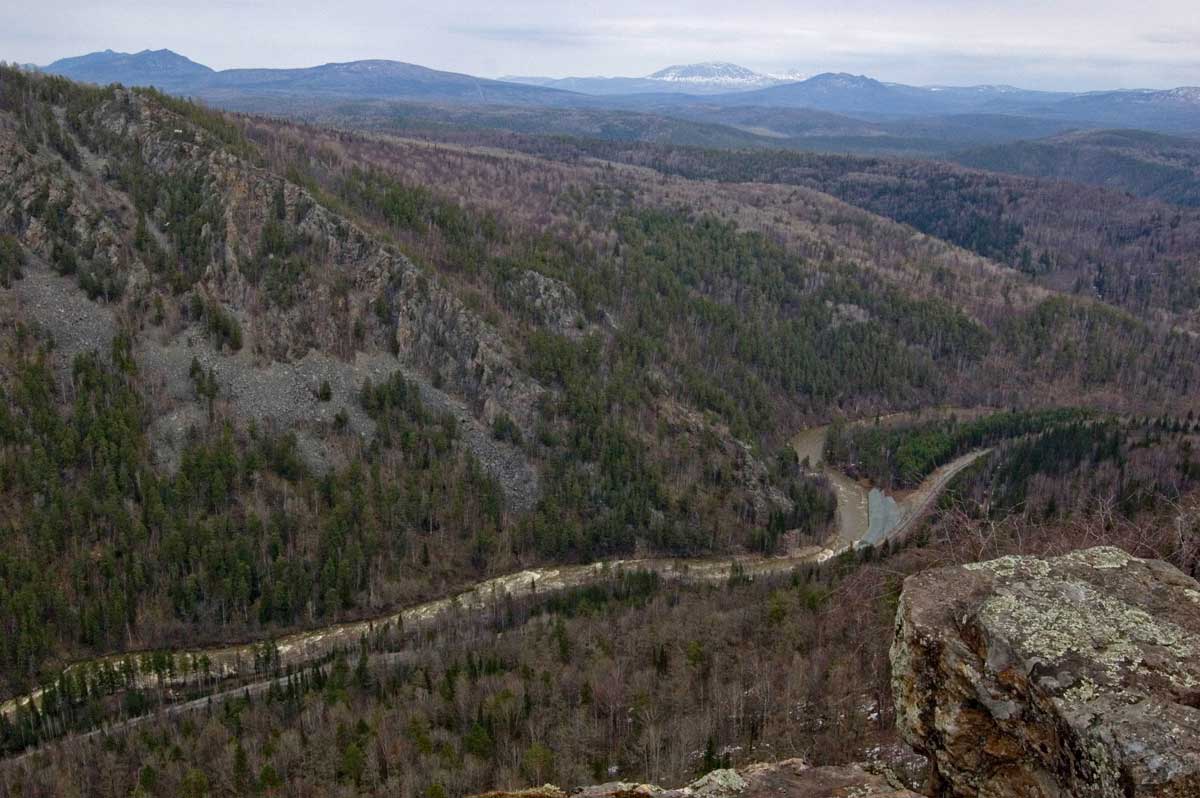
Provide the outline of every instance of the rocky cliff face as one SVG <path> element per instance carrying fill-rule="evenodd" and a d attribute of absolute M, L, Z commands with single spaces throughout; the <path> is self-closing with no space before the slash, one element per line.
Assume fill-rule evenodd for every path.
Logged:
<path fill-rule="evenodd" d="M 122 94 L 95 112 L 104 125 L 122 141 L 133 141 L 148 169 L 158 175 L 201 179 L 207 192 L 219 202 L 219 221 L 203 238 L 222 243 L 205 270 L 200 286 L 245 320 L 254 350 L 271 360 L 293 362 L 312 350 L 329 351 L 345 359 L 372 342 L 356 339 L 354 330 L 384 325 L 381 332 L 404 362 L 438 378 L 445 386 L 466 399 L 486 423 L 501 411 L 527 424 L 543 388 L 516 367 L 506 342 L 432 275 L 324 207 L 307 191 L 206 140 L 203 131 L 181 135 L 170 112 L 135 94 Z M 269 266 L 256 291 L 248 272 L 263 269 L 264 229 L 274 222 L 283 228 L 298 265 L 294 273 L 275 275 Z M 272 285 L 289 281 L 296 283 L 283 289 Z M 284 252 L 264 257 L 284 259 Z"/>
<path fill-rule="evenodd" d="M 1055 558 L 1014 557 L 921 573 L 907 580 L 900 603 L 892 652 L 894 692 L 899 730 L 916 749 L 930 757 L 933 795 L 1039 798 L 1142 796 L 1177 798 L 1200 795 L 1200 584 L 1163 562 L 1140 560 L 1114 548 L 1095 548 Z"/>
<path fill-rule="evenodd" d="M 524 335 L 535 328 L 571 339 L 610 335 L 618 323 L 604 310 L 591 322 L 570 285 L 528 269 L 498 289 L 489 313 L 455 276 L 409 259 L 365 216 L 343 206 L 311 181 L 298 182 L 264 154 L 288 147 L 259 126 L 254 136 L 219 116 L 154 93 L 117 87 L 90 89 L 10 71 L 0 73 L 0 235 L 11 236 L 24 254 L 27 279 L 1 300 L 15 302 L 11 314 L 61 345 L 63 370 L 75 353 L 107 348 L 117 330 L 134 331 L 137 363 L 154 401 L 152 438 L 158 463 L 173 468 L 184 435 L 210 415 L 196 396 L 189 372 L 193 360 L 216 374 L 220 400 L 237 420 L 293 432 L 308 466 L 323 473 L 374 435 L 374 426 L 357 405 L 363 381 L 385 379 L 397 370 L 418 386 L 428 407 L 455 417 L 465 446 L 505 491 L 506 507 L 519 513 L 534 507 L 542 493 L 541 453 L 535 432 L 561 391 L 535 377 Z M 792 503 L 769 485 L 762 462 L 724 430 L 697 415 L 739 471 L 739 488 L 760 519 Z M 499 439 L 492 431 L 512 420 L 523 435 Z M 329 384 L 332 401 L 317 401 L 317 386 Z"/>
<path fill-rule="evenodd" d="M 538 496 L 538 473 L 519 448 L 492 440 L 490 423 L 503 414 L 528 431 L 544 388 L 520 368 L 508 342 L 433 274 L 325 207 L 310 192 L 255 164 L 254 154 L 153 95 L 115 88 L 91 93 L 89 102 L 63 108 L 47 102 L 45 123 L 61 143 L 58 149 L 27 142 L 18 121 L 0 108 L 0 232 L 11 229 L 28 257 L 29 279 L 16 289 L 21 315 L 69 344 L 80 326 L 105 332 L 81 338 L 77 349 L 104 348 L 123 320 L 145 329 L 136 354 L 148 382 L 162 384 L 155 413 L 183 428 L 203 414 L 194 405 L 188 370 L 193 356 L 218 372 L 223 397 L 233 403 L 239 415 L 297 431 L 310 464 L 323 470 L 329 454 L 318 430 L 332 425 L 333 407 L 348 407 L 352 431 L 367 438 L 374 429 L 357 408 L 356 394 L 365 376 L 378 381 L 399 370 L 418 384 L 427 403 L 458 418 L 465 443 L 505 490 L 511 508 L 527 510 Z M 204 320 L 183 311 L 192 301 L 234 320 L 240 343 L 232 349 L 209 342 Z M 51 274 L 51 268 L 93 286 L 91 303 Z M 323 380 L 333 385 L 336 403 L 317 403 L 312 389 Z M 167 323 L 146 323 L 153 307 L 166 308 Z M 64 303 L 79 311 L 65 319 Z"/>
<path fill-rule="evenodd" d="M 568 794 L 577 798 L 920 798 L 917 794 L 901 786 L 886 773 L 874 773 L 855 765 L 832 767 L 813 767 L 798 758 L 774 763 L 752 765 L 740 770 L 727 769 L 715 770 L 686 786 L 672 789 L 664 789 L 655 785 L 617 782 L 587 787 L 568 793 L 551 785 L 521 791 L 489 793 L 476 798 L 567 798 Z"/>

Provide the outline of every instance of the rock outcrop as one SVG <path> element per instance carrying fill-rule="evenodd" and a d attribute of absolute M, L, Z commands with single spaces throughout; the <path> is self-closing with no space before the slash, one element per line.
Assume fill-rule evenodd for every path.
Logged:
<path fill-rule="evenodd" d="M 925 572 L 908 578 L 900 601 L 892 658 L 897 721 L 904 738 L 930 758 L 932 795 L 1039 798 L 1156 796 L 1162 798 L 1200 797 L 1200 585 L 1166 563 L 1137 559 L 1115 548 L 1094 548 L 1054 558 L 1006 557 L 988 562 Z"/>
<path fill-rule="evenodd" d="M 158 97 L 116 87 L 100 92 L 84 117 L 61 131 L 80 155 L 73 165 L 47 147 L 29 148 L 6 113 L 0 113 L 0 225 L 14 230 L 35 278 L 18 287 L 23 321 L 36 323 L 61 342 L 68 355 L 96 348 L 106 352 L 124 306 L 138 319 L 156 302 L 170 317 L 165 324 L 141 325 L 136 359 L 146 381 L 157 385 L 153 435 L 160 465 L 173 466 L 180 437 L 204 415 L 188 373 L 193 357 L 217 374 L 223 400 L 230 400 L 238 418 L 296 432 L 308 466 L 324 472 L 338 454 L 327 433 L 340 409 L 348 414 L 350 431 L 368 439 L 375 427 L 358 406 L 357 394 L 366 376 L 377 382 L 398 371 L 421 388 L 422 398 L 436 411 L 453 413 L 464 432 L 461 440 L 504 491 L 509 509 L 528 511 L 541 495 L 538 470 L 521 448 L 495 439 L 490 430 L 496 416 L 511 418 L 530 435 L 536 406 L 547 390 L 521 368 L 509 342 L 431 269 L 422 268 L 387 244 L 323 205 L 309 191 L 256 164 L 252 153 L 219 137 Z M 189 296 L 211 304 L 234 318 L 245 347 L 213 346 L 201 320 L 181 317 Z M 181 245 L 168 234 L 184 222 L 200 226 L 188 239 L 192 274 L 172 288 L 137 231 L 154 240 L 163 257 L 175 265 Z M 93 273 L 121 288 L 89 299 L 49 268 L 67 250 L 78 263 L 59 272 Z M 263 272 L 264 231 L 273 224 L 286 231 L 289 266 L 271 279 Z M 171 186 L 200 204 L 185 214 L 163 199 Z M 335 402 L 317 402 L 314 388 L 324 380 L 333 387 Z M 545 289 L 561 316 L 574 296 Z M 139 211 L 133 186 L 161 200 Z M 48 103 L 44 107 L 56 119 L 64 112 Z"/>
<path fill-rule="evenodd" d="M 654 785 L 618 782 L 582 788 L 569 793 L 551 785 L 521 791 L 488 793 L 476 798 L 568 798 L 651 798 L 920 798 L 886 775 L 873 773 L 856 765 L 829 767 L 813 767 L 798 758 L 774 763 L 755 764 L 740 770 L 726 769 L 713 771 L 684 787 L 666 790 Z"/>

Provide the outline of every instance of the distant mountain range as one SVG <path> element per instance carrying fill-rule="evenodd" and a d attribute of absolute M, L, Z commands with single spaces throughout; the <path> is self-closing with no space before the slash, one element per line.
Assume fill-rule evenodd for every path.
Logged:
<path fill-rule="evenodd" d="M 636 111 L 729 126 L 766 139 L 792 139 L 796 132 L 857 130 L 862 137 L 896 135 L 893 126 L 902 119 L 904 127 L 919 119 L 923 128 L 968 144 L 1054 134 L 1074 128 L 1124 127 L 1200 135 L 1200 88 L 1073 93 L 1034 91 L 1004 85 L 915 87 L 844 73 L 824 73 L 802 80 L 760 74 L 734 64 L 720 62 L 673 66 L 641 78 L 514 78 L 491 80 L 389 60 L 366 60 L 294 69 L 233 69 L 217 71 L 169 50 L 118 53 L 109 50 L 54 62 L 42 70 L 86 82 L 152 85 L 169 92 L 201 98 L 216 104 L 253 110 L 257 104 L 334 102 L 343 100 L 396 101 L 452 105 Z M 842 115 L 845 119 L 813 118 L 813 112 Z"/>
<path fill-rule="evenodd" d="M 1017 111 L 1060 102 L 1075 96 L 1071 94 L 1033 91 L 1004 86 L 934 87 L 917 87 L 894 83 L 886 83 L 869 77 L 844 73 L 824 73 L 803 81 L 774 86 L 726 98 L 731 103 L 772 107 L 806 107 L 841 113 L 858 113 L 900 115 Z"/>
<path fill-rule="evenodd" d="M 551 105 L 566 102 L 566 93 L 551 89 L 484 79 L 462 74 L 439 71 L 407 63 L 385 60 L 366 60 L 291 69 L 232 69 L 216 71 L 166 49 L 132 54 L 107 51 L 59 60 L 41 69 L 46 72 L 96 84 L 121 83 L 127 85 L 152 86 L 171 93 L 186 94 L 216 101 L 235 96 L 254 95 L 320 95 L 358 98 L 393 99 L 480 104 L 532 104 Z"/>
<path fill-rule="evenodd" d="M 153 51 L 147 50 L 131 54 L 110 50 L 61 59 L 41 69 L 43 71 L 81 81 L 100 84 L 117 83 L 128 85 L 153 85 L 166 91 L 191 86 L 209 79 L 215 74 L 214 70 L 167 49 Z"/>
<path fill-rule="evenodd" d="M 607 96 L 630 94 L 682 93 L 702 95 L 754 90 L 802 80 L 804 76 L 797 74 L 770 75 L 758 73 L 744 67 L 726 62 L 708 62 L 697 64 L 671 66 L 644 77 L 578 77 L 558 78 L 513 76 L 501 78 L 506 81 L 559 89 L 588 94 Z"/>

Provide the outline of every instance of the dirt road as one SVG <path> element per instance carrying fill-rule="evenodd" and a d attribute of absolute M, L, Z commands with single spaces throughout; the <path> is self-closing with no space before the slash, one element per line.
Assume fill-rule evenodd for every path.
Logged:
<path fill-rule="evenodd" d="M 275 669 L 296 669 L 342 651 L 356 650 L 363 638 L 391 630 L 415 630 L 500 607 L 506 601 L 556 593 L 605 582 L 624 572 L 653 571 L 663 580 L 692 584 L 717 583 L 729 579 L 736 569 L 747 577 L 787 572 L 805 563 L 822 562 L 863 542 L 869 528 L 869 489 L 822 462 L 827 426 L 801 431 L 792 442 L 802 462 L 807 458 L 809 470 L 826 474 L 837 494 L 839 536 L 828 546 L 811 546 L 780 557 L 731 556 L 702 559 L 653 558 L 604 561 L 583 565 L 536 568 L 485 580 L 457 594 L 365 620 L 293 633 L 282 637 L 228 646 L 176 650 L 169 652 L 170 668 L 155 673 L 141 663 L 142 653 L 129 653 L 96 658 L 68 666 L 67 673 L 94 672 L 105 667 L 118 671 L 132 666 L 135 687 L 194 691 L 236 679 L 240 686 L 211 693 L 204 698 L 163 707 L 157 714 L 176 714 L 249 691 L 251 695 L 266 691 L 279 678 L 259 676 L 264 651 L 269 650 Z M 988 451 L 983 449 L 963 456 L 934 471 L 919 487 L 896 502 L 901 510 L 899 523 L 886 530 L 882 539 L 893 539 L 905 533 L 926 512 L 954 476 Z M 11 717 L 21 707 L 42 697 L 42 689 L 0 703 L 0 714 Z M 144 722 L 146 718 L 132 718 L 104 727 L 109 732 Z M 403 652 L 377 656 L 404 657 Z"/>
<path fill-rule="evenodd" d="M 914 491 L 894 497 L 895 505 L 888 523 L 873 529 L 871 521 L 872 489 L 824 462 L 824 448 L 830 426 L 826 425 L 802 430 L 791 441 L 801 463 L 811 472 L 822 474 L 829 480 L 837 498 L 837 514 L 838 536 L 842 546 L 853 546 L 861 542 L 875 544 L 898 537 L 929 509 L 932 502 L 951 479 L 990 449 L 969 452 L 935 470 Z M 933 408 L 914 413 L 900 413 L 852 423 L 860 424 L 877 423 L 887 426 L 914 421 L 956 416 L 961 419 L 970 419 L 993 411 L 986 408 Z M 876 504 L 882 506 L 888 497 L 885 493 L 881 502 L 877 496 Z"/>
<path fill-rule="evenodd" d="M 72 674 L 108 667 L 119 671 L 128 659 L 135 668 L 134 684 L 141 688 L 170 688 L 193 689 L 232 678 L 253 678 L 261 667 L 266 642 L 276 668 L 299 667 L 341 650 L 356 650 L 362 639 L 387 630 L 414 630 L 501 606 L 505 601 L 555 593 L 609 581 L 624 572 L 653 571 L 663 580 L 697 584 L 726 581 L 736 568 L 746 576 L 786 572 L 803 563 L 819 561 L 834 553 L 815 545 L 782 557 L 731 556 L 705 559 L 654 558 L 604 561 L 589 564 L 531 569 L 486 580 L 463 592 L 374 618 L 294 633 L 278 638 L 230 646 L 171 650 L 171 669 L 156 673 L 141 665 L 141 653 L 121 654 L 95 658 L 71 665 L 65 670 Z M 43 696 L 43 689 L 0 703 L 0 714 L 12 716 L 18 707 Z"/>

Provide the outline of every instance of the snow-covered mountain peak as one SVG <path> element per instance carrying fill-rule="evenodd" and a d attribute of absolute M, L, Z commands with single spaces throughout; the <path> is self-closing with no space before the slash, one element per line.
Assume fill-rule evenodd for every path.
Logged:
<path fill-rule="evenodd" d="M 646 79 L 690 85 L 716 86 L 734 89 L 741 88 L 754 88 L 774 85 L 780 81 L 770 76 L 764 75 L 739 65 L 726 62 L 706 62 L 697 64 L 673 65 L 649 75 Z"/>

